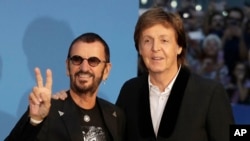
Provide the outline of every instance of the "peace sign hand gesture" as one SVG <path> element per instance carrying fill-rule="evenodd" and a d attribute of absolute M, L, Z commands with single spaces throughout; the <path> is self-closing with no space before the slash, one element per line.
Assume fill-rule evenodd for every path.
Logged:
<path fill-rule="evenodd" d="M 29 96 L 29 114 L 31 119 L 37 121 L 41 121 L 48 115 L 50 108 L 51 104 L 52 86 L 52 71 L 49 69 L 46 70 L 46 82 L 44 87 L 43 83 L 43 79 L 39 68 L 35 68 L 35 73 L 37 84 L 37 86 L 33 87 L 33 89 Z M 33 124 L 35 124 L 34 122 Z"/>

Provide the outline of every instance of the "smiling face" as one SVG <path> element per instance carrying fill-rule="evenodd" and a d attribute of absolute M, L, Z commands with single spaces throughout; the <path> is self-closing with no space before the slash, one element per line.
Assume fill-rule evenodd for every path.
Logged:
<path fill-rule="evenodd" d="M 91 96 L 97 92 L 98 88 L 99 85 L 101 81 L 106 79 L 108 76 L 111 67 L 110 63 L 99 62 L 101 63 L 94 67 L 93 67 L 89 65 L 87 60 L 85 58 L 83 61 L 80 65 L 74 65 L 70 59 L 67 59 L 67 74 L 70 78 L 70 87 L 72 91 L 79 95 L 83 94 L 87 94 L 91 95 Z M 106 61 L 105 58 L 105 53 L 103 44 L 98 41 L 96 41 L 89 43 L 78 41 L 72 47 L 70 54 L 71 57 L 76 55 L 81 57 L 84 58 L 96 57 L 100 59 L 102 61 Z"/>
<path fill-rule="evenodd" d="M 169 72 L 170 71 L 177 71 L 178 69 L 177 56 L 181 53 L 182 49 L 177 43 L 176 34 L 174 29 L 170 26 L 164 26 L 161 24 L 157 24 L 150 27 L 148 28 L 143 31 L 142 34 L 141 38 L 139 42 L 139 53 L 141 56 L 150 74 Z"/>

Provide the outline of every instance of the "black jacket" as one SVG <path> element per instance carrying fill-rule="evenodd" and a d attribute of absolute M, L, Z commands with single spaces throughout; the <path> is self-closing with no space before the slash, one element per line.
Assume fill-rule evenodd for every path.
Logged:
<path fill-rule="evenodd" d="M 231 107 L 228 96 L 222 85 L 214 81 L 205 79 L 193 74 L 186 68 L 182 67 L 174 83 L 168 100 L 163 113 L 157 136 L 155 136 L 151 119 L 149 97 L 148 75 L 143 75 L 132 79 L 125 82 L 121 90 L 116 104 L 124 110 L 126 117 L 126 141 L 212 141 L 229 141 L 229 125 L 234 123 Z"/>
<path fill-rule="evenodd" d="M 68 98 L 65 100 L 53 100 L 52 98 L 52 103 L 51 108 L 49 114 L 43 122 L 37 126 L 32 126 L 29 122 L 28 109 L 26 112 L 18 122 L 9 135 L 4 141 L 35 141 L 33 140 L 42 141 L 83 141 L 80 125 L 80 118 L 78 112 L 74 103 L 72 99 L 68 93 Z M 106 101 L 100 98 L 97 98 L 97 101 L 100 107 L 103 117 L 106 126 L 113 140 L 114 141 L 122 141 L 124 138 L 125 116 L 121 109 Z"/>

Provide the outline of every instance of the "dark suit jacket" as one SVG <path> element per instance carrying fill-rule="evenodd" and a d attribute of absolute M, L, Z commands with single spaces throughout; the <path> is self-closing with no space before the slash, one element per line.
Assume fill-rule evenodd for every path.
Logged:
<path fill-rule="evenodd" d="M 123 108 L 126 116 L 126 141 L 229 141 L 229 125 L 234 123 L 231 107 L 228 96 L 223 87 L 219 83 L 209 80 L 204 79 L 196 75 L 190 73 L 190 71 L 186 68 L 182 67 L 177 77 L 164 110 L 160 124 L 157 137 L 155 136 L 151 119 L 149 97 L 148 74 L 126 81 L 120 92 L 120 94 L 116 103 L 119 107 Z"/>
<path fill-rule="evenodd" d="M 72 99 L 69 95 L 65 101 L 59 100 L 52 100 L 52 105 L 49 114 L 43 122 L 37 126 L 32 126 L 29 122 L 28 111 L 23 115 L 9 135 L 4 141 L 15 141 L 19 140 L 26 141 L 32 141 L 36 140 L 41 141 L 83 141 L 83 137 L 80 126 L 80 116 Z M 125 119 L 125 115 L 121 109 L 106 101 L 100 98 L 96 98 L 102 112 L 103 118 L 106 126 L 113 140 L 114 141 L 121 141 L 124 139 Z"/>

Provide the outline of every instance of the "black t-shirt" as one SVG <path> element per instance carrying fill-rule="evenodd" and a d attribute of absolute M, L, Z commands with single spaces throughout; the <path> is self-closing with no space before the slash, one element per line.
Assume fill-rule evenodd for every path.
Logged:
<path fill-rule="evenodd" d="M 104 122 L 103 117 L 103 116 L 98 105 L 99 104 L 96 104 L 93 109 L 86 110 L 86 109 L 81 108 L 78 106 L 80 112 L 81 118 L 81 126 L 83 138 L 84 141 L 111 141 L 111 137 L 108 130 L 107 129 Z"/>

